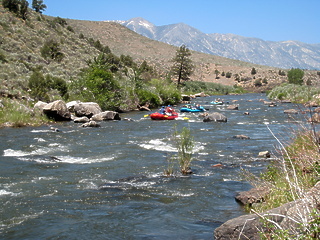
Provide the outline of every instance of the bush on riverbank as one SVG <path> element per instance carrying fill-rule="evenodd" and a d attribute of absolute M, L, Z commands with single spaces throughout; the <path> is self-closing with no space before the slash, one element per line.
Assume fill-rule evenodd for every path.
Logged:
<path fill-rule="evenodd" d="M 269 99 L 276 100 L 289 100 L 295 103 L 305 103 L 309 101 L 314 101 L 320 104 L 320 99 L 316 98 L 320 93 L 320 88 L 303 85 L 303 86 L 295 84 L 290 84 L 286 83 L 274 88 L 273 90 L 269 92 L 268 97 Z"/>

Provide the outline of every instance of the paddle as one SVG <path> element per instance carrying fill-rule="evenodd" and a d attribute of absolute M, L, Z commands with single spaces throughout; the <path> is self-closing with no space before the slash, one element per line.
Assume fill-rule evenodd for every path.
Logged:
<path fill-rule="evenodd" d="M 150 115 L 148 114 L 149 115 L 144 115 L 144 117 L 148 117 Z"/>

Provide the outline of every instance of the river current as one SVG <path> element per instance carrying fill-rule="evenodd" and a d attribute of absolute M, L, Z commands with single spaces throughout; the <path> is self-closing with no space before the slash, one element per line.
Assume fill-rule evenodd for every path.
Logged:
<path fill-rule="evenodd" d="M 275 107 L 265 106 L 261 100 L 267 100 L 264 94 L 246 94 L 237 96 L 219 96 L 227 102 L 237 101 L 240 110 L 226 110 L 226 105 L 216 106 L 209 103 L 214 100 L 215 96 L 196 99 L 192 102 L 201 104 L 211 112 L 219 111 L 229 119 L 226 123 L 204 122 L 195 113 L 181 113 L 179 119 L 171 121 L 154 121 L 144 116 L 147 112 L 134 112 L 121 114 L 122 119 L 127 118 L 132 120 L 102 122 L 100 128 L 83 128 L 72 122 L 53 125 L 60 131 L 52 131 L 49 126 L 0 129 L 0 239 L 146 239 L 213 239 L 213 230 L 229 219 L 245 214 L 244 210 L 234 199 L 235 193 L 251 189 L 250 184 L 243 179 L 243 169 L 258 175 L 276 155 L 278 143 L 267 127 L 279 138 L 288 141 L 292 132 L 296 127 L 296 121 L 284 114 L 282 110 L 297 107 L 292 104 L 280 104 Z M 178 130 L 188 126 L 195 141 L 194 160 L 191 165 L 194 174 L 187 176 L 163 177 L 163 171 L 168 167 L 167 158 L 177 152 L 171 138 L 175 126 Z M 259 151 L 271 151 L 272 157 L 267 159 L 258 157 Z M 249 137 L 248 141 L 232 138 L 239 133 Z M 212 167 L 219 162 L 224 167 Z"/>

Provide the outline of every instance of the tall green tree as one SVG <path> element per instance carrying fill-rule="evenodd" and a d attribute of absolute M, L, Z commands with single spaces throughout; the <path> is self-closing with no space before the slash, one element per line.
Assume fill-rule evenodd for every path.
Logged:
<path fill-rule="evenodd" d="M 48 7 L 43 3 L 43 0 L 33 0 L 32 3 L 32 7 L 36 12 L 41 13 Z"/>
<path fill-rule="evenodd" d="M 184 45 L 182 45 L 176 52 L 176 53 L 175 57 L 171 60 L 173 61 L 173 65 L 171 68 L 171 74 L 177 78 L 177 83 L 178 87 L 180 86 L 181 82 L 182 81 L 186 81 L 190 79 L 190 75 L 193 73 L 194 67 L 194 66 L 190 57 L 192 55 L 189 49 Z"/>
<path fill-rule="evenodd" d="M 296 68 L 297 69 L 292 68 L 292 69 L 288 71 L 287 75 L 288 79 L 288 82 L 293 84 L 302 85 L 303 83 L 304 71 L 300 69 Z"/>

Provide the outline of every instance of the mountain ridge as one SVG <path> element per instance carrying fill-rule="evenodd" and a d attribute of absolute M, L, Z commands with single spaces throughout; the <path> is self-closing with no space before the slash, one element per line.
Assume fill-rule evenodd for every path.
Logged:
<path fill-rule="evenodd" d="M 156 26 L 152 23 L 140 17 L 124 21 L 115 21 L 140 34 L 149 38 L 176 46 L 186 45 L 189 49 L 201 52 L 220 56 L 248 62 L 256 64 L 269 66 L 288 69 L 293 68 L 316 70 L 320 70 L 320 44 L 309 44 L 294 40 L 278 41 L 266 41 L 260 38 L 246 37 L 230 33 L 226 34 L 214 33 L 206 34 L 195 28 L 183 23 L 172 24 L 160 26 Z"/>

